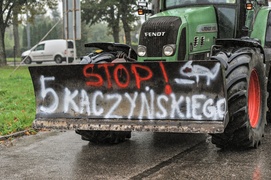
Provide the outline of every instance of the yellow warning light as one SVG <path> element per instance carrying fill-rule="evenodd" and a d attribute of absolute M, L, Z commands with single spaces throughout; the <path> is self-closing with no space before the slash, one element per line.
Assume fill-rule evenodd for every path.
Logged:
<path fill-rule="evenodd" d="M 247 3 L 246 6 L 247 11 L 248 10 L 252 10 L 253 8 L 253 4 L 251 3 Z"/>
<path fill-rule="evenodd" d="M 144 15 L 144 10 L 142 9 L 138 9 L 138 15 Z"/>

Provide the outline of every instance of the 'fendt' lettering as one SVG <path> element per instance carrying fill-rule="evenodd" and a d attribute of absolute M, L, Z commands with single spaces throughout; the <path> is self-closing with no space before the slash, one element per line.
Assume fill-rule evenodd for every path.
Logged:
<path fill-rule="evenodd" d="M 144 35 L 145 33 L 145 37 L 161 37 L 165 36 L 165 33 L 167 32 L 145 32 Z"/>

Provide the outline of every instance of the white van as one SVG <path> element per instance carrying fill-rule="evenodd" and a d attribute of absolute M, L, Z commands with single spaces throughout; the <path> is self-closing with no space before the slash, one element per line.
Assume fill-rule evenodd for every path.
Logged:
<path fill-rule="evenodd" d="M 62 63 L 62 61 L 66 61 L 67 56 L 68 58 L 69 63 L 73 62 L 75 50 L 74 49 L 74 44 L 72 40 L 56 39 L 53 40 L 48 40 L 40 42 L 40 43 L 33 47 L 29 50 L 22 53 L 22 59 L 26 59 L 24 61 L 25 64 L 30 64 L 31 62 L 35 62 L 39 64 L 46 61 L 54 61 L 57 63 Z"/>

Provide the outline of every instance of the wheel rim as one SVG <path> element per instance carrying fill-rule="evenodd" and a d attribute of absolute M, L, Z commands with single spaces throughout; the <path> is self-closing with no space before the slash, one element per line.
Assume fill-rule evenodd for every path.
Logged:
<path fill-rule="evenodd" d="M 260 93 L 260 85 L 258 75 L 256 70 L 254 68 L 253 71 L 251 73 L 249 84 L 248 101 L 248 112 L 251 126 L 254 128 L 256 128 L 259 122 L 261 102 Z"/>
<path fill-rule="evenodd" d="M 55 60 L 57 63 L 61 63 L 62 59 L 60 56 L 57 56 Z"/>
<path fill-rule="evenodd" d="M 31 63 L 31 59 L 29 57 L 25 60 L 25 64 L 30 64 Z"/>

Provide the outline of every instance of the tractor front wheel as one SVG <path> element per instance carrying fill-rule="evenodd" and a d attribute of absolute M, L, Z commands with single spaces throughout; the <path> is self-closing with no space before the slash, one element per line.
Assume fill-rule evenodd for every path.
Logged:
<path fill-rule="evenodd" d="M 127 139 L 131 138 L 131 132 L 129 131 L 101 131 L 83 130 L 76 130 L 75 132 L 80 135 L 81 135 L 81 139 L 95 143 L 102 143 L 102 144 L 106 143 L 113 144 L 117 144 L 123 142 Z"/>
<path fill-rule="evenodd" d="M 261 54 L 258 49 L 248 48 L 242 48 L 235 50 L 226 50 L 222 51 L 212 58 L 215 59 L 223 59 L 227 65 L 225 76 L 226 76 L 226 81 L 228 104 L 229 121 L 223 134 L 212 134 L 212 141 L 217 147 L 224 148 L 231 146 L 245 148 L 254 147 L 258 147 L 262 139 L 266 122 L 267 102 L 267 92 L 265 72 L 265 65 Z"/>

